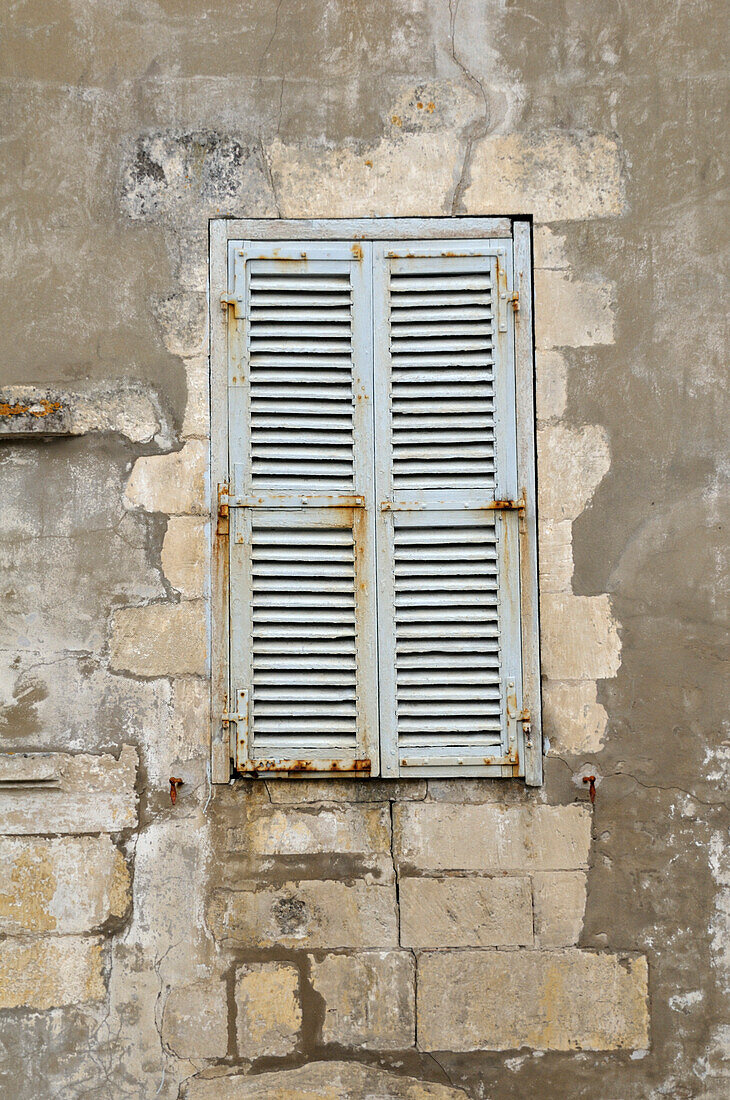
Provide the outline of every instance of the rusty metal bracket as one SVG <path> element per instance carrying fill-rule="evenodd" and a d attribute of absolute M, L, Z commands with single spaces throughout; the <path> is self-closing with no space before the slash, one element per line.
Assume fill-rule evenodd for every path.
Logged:
<path fill-rule="evenodd" d="M 247 760 L 248 740 L 249 709 L 248 704 L 249 692 L 245 689 L 240 689 L 235 692 L 236 704 L 236 711 L 224 712 L 221 716 L 222 724 L 227 730 L 232 722 L 236 724 L 236 730 L 235 761 L 238 768 Z"/>
<path fill-rule="evenodd" d="M 217 534 L 220 535 L 228 535 L 229 531 L 229 514 L 228 493 L 229 487 L 227 483 L 218 484 Z"/>
<path fill-rule="evenodd" d="M 221 303 L 221 308 L 225 311 L 232 308 L 234 319 L 243 319 L 243 299 L 241 296 L 225 295 L 221 295 L 220 301 Z"/>

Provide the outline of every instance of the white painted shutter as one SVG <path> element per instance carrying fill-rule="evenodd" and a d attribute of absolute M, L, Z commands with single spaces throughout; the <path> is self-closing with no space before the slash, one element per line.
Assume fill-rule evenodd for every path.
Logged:
<path fill-rule="evenodd" d="M 496 508 L 495 502 L 517 499 L 513 317 L 507 294 L 512 275 L 511 240 L 387 243 L 374 244 L 374 287 L 377 468 L 376 472 L 380 667 L 381 764 L 382 775 L 521 775 L 516 710 L 521 691 L 519 617 L 518 512 Z"/>
<path fill-rule="evenodd" d="M 373 479 L 371 255 L 369 247 L 335 242 L 233 242 L 228 263 L 239 320 L 230 358 L 229 395 L 230 432 L 231 700 L 238 700 L 236 760 L 238 771 L 306 773 L 358 772 L 378 774 Z"/>

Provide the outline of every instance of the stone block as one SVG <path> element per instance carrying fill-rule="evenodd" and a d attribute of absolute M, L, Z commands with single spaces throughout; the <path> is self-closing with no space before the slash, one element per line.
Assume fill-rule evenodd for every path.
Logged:
<path fill-rule="evenodd" d="M 119 609 L 113 615 L 110 642 L 110 666 L 113 670 L 150 678 L 189 675 L 205 675 L 207 659 L 206 605 L 203 600 L 191 600 L 175 604 L 166 602 Z"/>
<path fill-rule="evenodd" d="M 228 1041 L 228 1013 L 226 984 L 221 978 L 203 980 L 171 989 L 165 1002 L 162 1024 L 162 1040 L 180 1057 L 194 1059 L 217 1059 L 226 1057 Z"/>
<path fill-rule="evenodd" d="M 530 946 L 533 942 L 532 886 L 528 877 L 480 877 L 402 878 L 400 882 L 401 943 L 405 947 L 424 949 L 459 947 Z"/>
<path fill-rule="evenodd" d="M 586 875 L 583 871 L 571 872 L 537 872 L 533 876 L 534 925 L 536 946 L 544 948 L 568 947 L 577 944 L 582 929 L 586 902 Z"/>
<path fill-rule="evenodd" d="M 473 951 L 425 953 L 419 957 L 417 1011 L 419 1046 L 425 1050 L 505 1050 L 525 1047 L 538 1050 L 586 1050 L 647 1049 L 649 1045 L 648 971 L 645 957 L 600 954 L 575 949 L 562 951 Z"/>
<path fill-rule="evenodd" d="M 246 1076 L 237 1072 L 207 1078 L 197 1077 L 188 1080 L 183 1087 L 183 1100 L 467 1100 L 467 1093 L 459 1088 L 389 1072 L 376 1066 L 366 1066 L 357 1062 L 310 1062 L 299 1069 L 287 1069 Z"/>
<path fill-rule="evenodd" d="M 134 826 L 137 822 L 137 796 L 135 790 L 138 756 L 133 746 L 124 745 L 118 759 L 109 754 L 53 754 L 57 761 L 58 779 L 52 788 L 48 785 L 18 789 L 0 789 L 0 835 L 60 834 L 104 832 L 117 832 Z"/>
<path fill-rule="evenodd" d="M 584 805 L 548 806 L 523 805 L 506 807 L 491 803 L 481 805 L 429 804 L 412 803 L 394 806 L 394 842 L 398 862 L 423 870 L 468 870 L 484 872 L 577 869 L 587 866 L 591 831 L 591 810 Z"/>
<path fill-rule="evenodd" d="M 620 666 L 621 645 L 611 608 L 610 595 L 576 596 L 572 594 L 545 593 L 541 600 L 541 655 L 543 675 L 550 680 L 590 680 L 615 677 Z"/>
<path fill-rule="evenodd" d="M 140 385 L 124 380 L 94 386 L 86 390 L 76 392 L 23 385 L 0 389 L 0 437 L 76 436 L 94 432 L 116 432 L 135 442 L 150 442 L 158 433 L 166 443 L 169 438 L 169 428 L 161 411 L 155 394 L 147 391 Z"/>
<path fill-rule="evenodd" d="M 205 488 L 205 475 L 208 467 L 209 449 L 207 442 L 202 440 L 188 440 L 180 450 L 166 454 L 141 457 L 135 463 L 126 485 L 124 501 L 128 507 L 140 507 L 148 511 L 170 514 L 204 514 L 208 512 Z"/>
<path fill-rule="evenodd" d="M 538 509 L 542 523 L 555 524 L 562 520 L 572 520 L 582 513 L 597 487 L 610 468 L 610 447 L 605 429 L 595 425 L 585 425 L 580 428 L 570 428 L 560 424 L 552 424 L 539 429 L 537 436 L 537 453 L 539 482 Z"/>
<path fill-rule="evenodd" d="M 451 197 L 458 174 L 462 154 L 459 142 L 452 133 L 405 133 L 398 130 L 394 136 L 385 137 L 368 149 L 365 156 L 360 149 L 344 147 L 330 149 L 272 141 L 268 151 L 280 210 L 283 217 L 321 217 L 324 210 L 328 217 L 421 216 L 428 210 L 440 212 Z M 516 208 L 512 202 L 497 213 Z"/>
<path fill-rule="evenodd" d="M 255 881 L 241 883 L 239 889 L 215 891 L 209 909 L 208 924 L 216 939 L 227 944 L 251 948 L 329 949 L 378 948 L 398 946 L 398 933 L 395 890 L 393 886 L 374 885 L 361 881 L 347 882 L 310 880 L 262 887 Z"/>
<path fill-rule="evenodd" d="M 533 241 L 534 263 L 535 268 L 564 270 L 570 267 L 566 252 L 566 236 L 553 231 L 548 225 L 536 225 L 533 231 Z"/>
<path fill-rule="evenodd" d="M 204 353 L 207 337 L 207 325 L 208 317 L 206 293 L 186 290 L 158 299 L 155 305 L 155 315 L 161 330 L 165 346 L 172 355 L 181 356 L 194 356 Z"/>
<path fill-rule="evenodd" d="M 565 411 L 567 399 L 567 365 L 564 355 L 554 350 L 537 351 L 535 356 L 536 390 L 536 414 L 538 421 L 543 421 L 560 418 Z"/>
<path fill-rule="evenodd" d="M 546 521 L 539 525 L 539 545 L 540 549 L 539 570 L 540 593 L 572 593 L 572 579 L 574 568 L 572 542 L 572 520 L 562 520 L 557 522 Z"/>
<path fill-rule="evenodd" d="M 536 221 L 547 222 L 578 220 L 619 214 L 624 209 L 625 201 L 619 146 L 612 136 L 551 129 L 527 133 L 493 134 L 475 142 L 469 184 L 464 193 L 466 212 L 470 214 L 503 213 L 506 209 L 534 214 Z"/>
<path fill-rule="evenodd" d="M 33 838 L 0 837 L 0 933 L 9 935 L 29 933 L 50 932 L 69 934 L 89 932 L 113 917 L 120 917 L 125 913 L 129 899 L 130 875 L 123 855 L 107 836 L 93 837 Z"/>
<path fill-rule="evenodd" d="M 170 516 L 163 543 L 161 558 L 163 571 L 169 583 L 187 599 L 203 597 L 208 561 L 208 544 L 206 534 L 207 521 L 203 517 L 193 516 Z"/>
<path fill-rule="evenodd" d="M 249 963 L 238 970 L 235 989 L 237 1012 L 236 1032 L 239 1056 L 251 1060 L 268 1056 L 285 1056 L 295 1049 L 302 1021 L 302 1012 L 299 993 L 299 971 L 293 964 L 276 962 Z"/>
<path fill-rule="evenodd" d="M 548 349 L 560 347 L 580 347 L 612 344 L 614 340 L 614 313 L 612 302 L 613 289 L 611 284 L 573 281 L 563 272 L 549 270 L 536 270 L 534 274 L 535 316 L 535 341 L 537 349 Z"/>
<path fill-rule="evenodd" d="M 255 856 L 298 856 L 325 853 L 345 853 L 363 856 L 390 853 L 390 817 L 388 804 L 367 804 L 363 806 L 318 806 L 312 809 L 282 809 L 266 805 L 248 810 L 245 824 L 228 830 L 227 846 L 230 851 L 241 850 Z"/>
<path fill-rule="evenodd" d="M 187 388 L 187 401 L 182 429 L 182 435 L 183 439 L 196 438 L 208 438 L 210 431 L 209 385 L 209 362 L 207 356 L 196 356 L 185 360 Z"/>
<path fill-rule="evenodd" d="M 102 1000 L 105 994 L 103 971 L 104 958 L 102 944 L 94 938 L 48 936 L 32 940 L 8 938 L 0 941 L 0 1009 L 13 1008 L 29 1008 L 41 1010 Z"/>
<path fill-rule="evenodd" d="M 606 710 L 597 700 L 597 688 L 595 680 L 582 681 L 546 681 L 543 685 L 543 728 L 550 741 L 551 747 L 558 751 L 575 754 L 596 752 L 600 750 L 607 727 L 608 718 Z"/>
<path fill-rule="evenodd" d="M 312 987 L 325 1003 L 321 1037 L 322 1042 L 367 1049 L 401 1050 L 413 1047 L 415 1040 L 415 963 L 412 953 L 398 951 L 370 951 L 355 955 L 329 955 L 320 960 L 310 957 Z"/>

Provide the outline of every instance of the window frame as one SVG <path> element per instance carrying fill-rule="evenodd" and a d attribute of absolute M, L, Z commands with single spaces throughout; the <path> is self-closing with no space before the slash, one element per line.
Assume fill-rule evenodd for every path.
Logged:
<path fill-rule="evenodd" d="M 229 592 L 228 515 L 219 495 L 228 483 L 228 329 L 233 311 L 221 300 L 229 294 L 229 240 L 295 241 L 422 240 L 512 238 L 515 291 L 519 294 L 519 309 L 514 327 L 514 353 L 519 493 L 526 504 L 519 517 L 520 577 L 520 618 L 522 630 L 522 711 L 515 720 L 521 722 L 524 774 L 518 777 L 531 787 L 542 783 L 542 747 L 539 643 L 535 431 L 532 248 L 532 223 L 529 217 L 438 217 L 432 218 L 282 219 L 211 219 L 209 224 L 210 390 L 211 401 L 210 500 L 211 604 L 210 609 L 211 669 L 210 717 L 211 745 L 211 778 L 214 783 L 228 783 L 236 773 L 231 762 L 229 728 L 222 716 L 236 712 L 236 700 L 229 700 Z M 308 778 L 305 770 L 289 778 Z M 370 778 L 353 772 L 351 778 Z M 455 768 L 451 776 L 458 779 L 460 772 Z"/>

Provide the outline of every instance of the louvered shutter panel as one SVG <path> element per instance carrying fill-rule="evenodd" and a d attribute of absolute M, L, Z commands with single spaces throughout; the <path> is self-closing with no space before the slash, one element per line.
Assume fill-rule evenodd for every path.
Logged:
<path fill-rule="evenodd" d="M 246 715 L 237 721 L 236 765 L 241 772 L 342 773 L 378 774 L 373 479 L 371 256 L 369 246 L 314 242 L 233 242 L 229 261 L 239 319 L 230 357 L 229 410 L 231 530 L 230 693 Z"/>
<path fill-rule="evenodd" d="M 521 696 L 519 617 L 518 512 L 494 506 L 517 497 L 513 320 L 507 292 L 511 282 L 511 240 L 479 242 L 399 242 L 374 245 L 374 287 L 377 467 L 381 754 L 382 775 L 521 775 L 516 703 Z"/>

